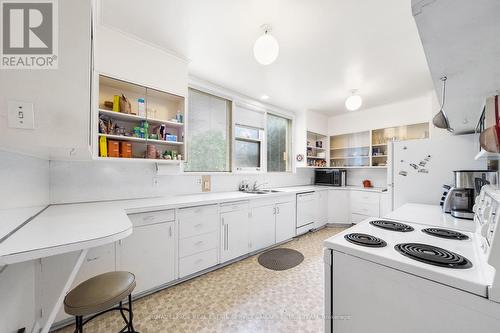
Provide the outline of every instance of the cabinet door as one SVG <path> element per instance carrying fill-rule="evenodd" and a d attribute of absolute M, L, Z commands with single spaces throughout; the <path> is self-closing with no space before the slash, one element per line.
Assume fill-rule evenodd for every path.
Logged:
<path fill-rule="evenodd" d="M 134 228 L 132 235 L 118 242 L 117 253 L 117 269 L 132 272 L 136 277 L 136 287 L 133 294 L 137 294 L 142 292 L 159 286 L 169 282 L 175 279 L 175 261 L 174 222 L 168 222 L 138 227 Z"/>
<path fill-rule="evenodd" d="M 350 200 L 349 191 L 340 189 L 332 189 L 328 191 L 328 219 L 329 223 L 346 224 L 350 224 Z"/>
<path fill-rule="evenodd" d="M 241 256 L 249 252 L 249 248 L 248 243 L 249 243 L 248 228 L 248 210 L 237 210 L 224 213 L 221 214 L 221 263 Z"/>
<path fill-rule="evenodd" d="M 295 202 L 286 202 L 284 203 L 280 203 L 276 205 L 276 243 L 282 242 L 286 240 L 290 239 L 294 237 L 296 232 L 296 223 Z"/>
<path fill-rule="evenodd" d="M 255 207 L 251 209 L 251 216 L 249 224 L 250 246 L 250 251 L 255 251 L 275 244 L 275 216 L 276 208 L 274 204 L 259 207 Z"/>
<path fill-rule="evenodd" d="M 322 191 L 317 191 L 317 195 L 318 199 L 317 202 L 318 206 L 317 211 L 317 217 L 315 223 L 315 228 L 319 228 L 327 224 L 328 222 L 328 193 L 327 189 Z"/>

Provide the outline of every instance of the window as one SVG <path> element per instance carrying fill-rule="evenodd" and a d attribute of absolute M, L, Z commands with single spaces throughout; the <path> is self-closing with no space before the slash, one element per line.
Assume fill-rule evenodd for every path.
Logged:
<path fill-rule="evenodd" d="M 260 171 L 262 162 L 261 155 L 262 157 L 262 129 L 247 126 L 235 125 L 235 150 L 234 167 L 239 171 Z"/>
<path fill-rule="evenodd" d="M 189 106 L 187 120 L 188 131 L 187 132 L 187 160 L 186 171 L 195 172 L 225 172 L 230 171 L 230 146 L 231 101 L 212 95 L 193 89 L 189 89 Z"/>
<path fill-rule="evenodd" d="M 290 135 L 291 121 L 286 118 L 270 114 L 268 114 L 267 119 L 267 172 L 283 172 L 290 171 L 290 148 L 291 144 Z"/>

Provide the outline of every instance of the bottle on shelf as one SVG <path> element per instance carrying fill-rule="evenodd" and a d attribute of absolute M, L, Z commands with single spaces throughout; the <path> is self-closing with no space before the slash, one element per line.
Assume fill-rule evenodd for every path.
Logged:
<path fill-rule="evenodd" d="M 146 117 L 145 101 L 144 98 L 138 98 L 138 116 L 142 117 Z"/>

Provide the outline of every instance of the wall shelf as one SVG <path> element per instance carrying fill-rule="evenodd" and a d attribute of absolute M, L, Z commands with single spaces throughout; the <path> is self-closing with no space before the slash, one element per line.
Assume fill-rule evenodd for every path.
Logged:
<path fill-rule="evenodd" d="M 128 161 L 152 161 L 164 164 L 180 164 L 178 160 L 156 159 L 149 159 L 145 156 L 173 156 L 178 155 L 185 156 L 183 139 L 185 132 L 184 123 L 176 121 L 178 113 L 182 116 L 181 121 L 185 116 L 185 97 L 120 80 L 103 75 L 99 75 L 98 82 L 98 97 L 96 108 L 97 117 L 94 130 L 95 142 L 94 157 L 99 160 Z M 107 147 L 109 153 L 109 144 L 108 140 L 123 141 L 132 143 L 126 148 L 119 147 L 119 154 L 123 155 L 121 149 L 131 150 L 132 158 L 124 158 L 101 156 L 101 147 Z M 125 96 L 130 104 L 130 111 L 125 112 L 123 104 L 118 102 L 121 96 Z M 162 140 L 169 135 L 176 136 L 178 141 L 172 141 Z M 139 100 L 144 100 L 144 104 L 140 103 Z M 137 137 L 140 130 L 140 136 L 146 137 Z"/>
<path fill-rule="evenodd" d="M 317 168 L 324 167 L 328 166 L 327 159 L 327 154 L 328 150 L 327 146 L 328 140 L 328 136 L 309 131 L 307 131 L 307 141 L 306 145 L 307 149 L 306 161 L 308 166 L 312 168 Z M 316 146 L 320 142 L 321 147 Z M 322 157 L 317 155 L 322 154 Z"/>
<path fill-rule="evenodd" d="M 112 118 L 121 120 L 134 122 L 147 121 L 152 124 L 164 124 L 168 127 L 181 127 L 185 124 L 181 123 L 172 121 L 158 119 L 154 119 L 131 114 L 122 113 L 104 109 L 99 109 L 99 114 L 101 115 L 108 116 Z"/>
<path fill-rule="evenodd" d="M 141 138 L 129 136 L 116 135 L 108 134 L 104 134 L 100 133 L 99 136 L 114 140 L 129 141 L 145 143 L 159 144 L 164 145 L 183 145 L 183 142 L 179 142 L 160 140 Z"/>

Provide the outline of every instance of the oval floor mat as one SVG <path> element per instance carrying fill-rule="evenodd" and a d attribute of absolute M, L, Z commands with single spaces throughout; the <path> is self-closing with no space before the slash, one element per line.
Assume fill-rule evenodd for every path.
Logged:
<path fill-rule="evenodd" d="M 295 250 L 286 248 L 277 248 L 268 251 L 259 255 L 258 260 L 259 264 L 269 269 L 274 270 L 280 271 L 289 269 L 294 267 L 300 264 L 304 259 L 303 254 Z"/>

